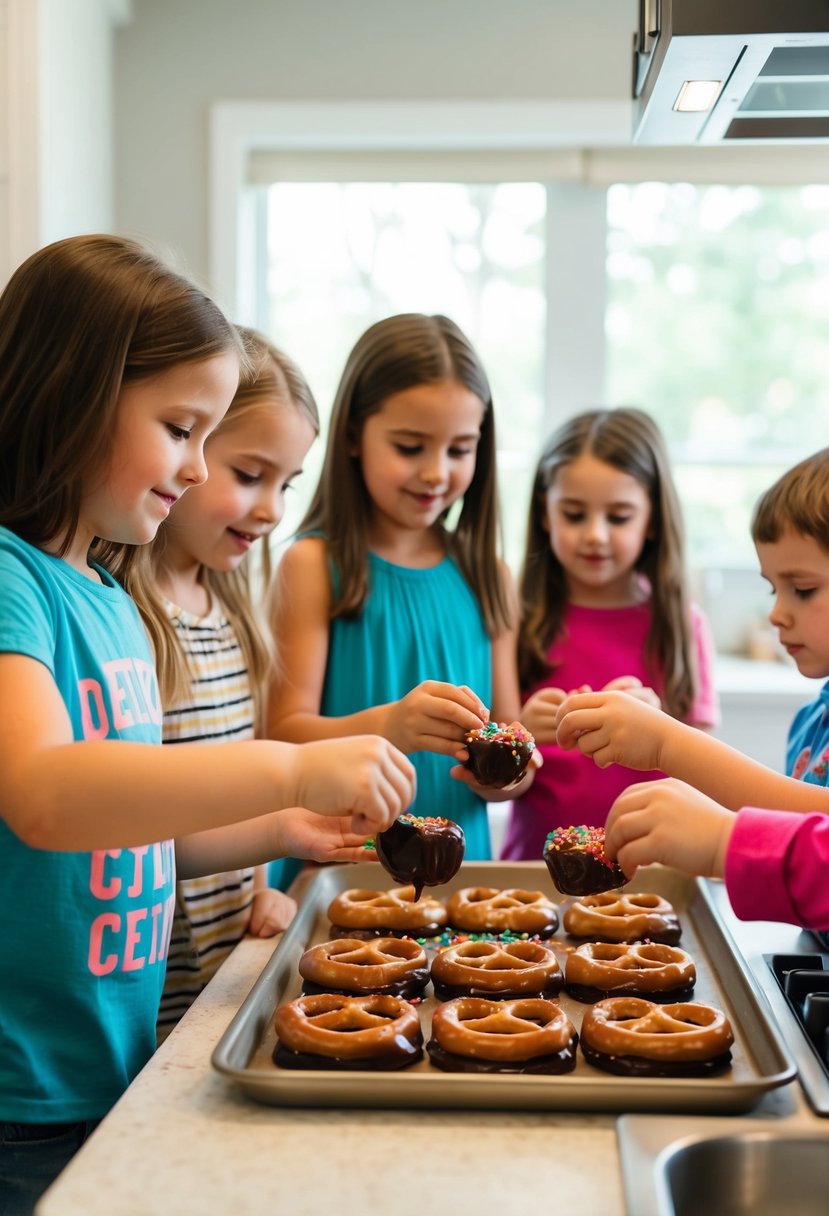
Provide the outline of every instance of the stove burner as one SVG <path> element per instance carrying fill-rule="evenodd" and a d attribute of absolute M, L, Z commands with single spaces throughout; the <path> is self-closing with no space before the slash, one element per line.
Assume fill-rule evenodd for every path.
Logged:
<path fill-rule="evenodd" d="M 786 1002 L 800 1025 L 824 1072 L 829 1078 L 829 956 L 817 953 L 777 954 L 764 956 L 781 988 Z"/>

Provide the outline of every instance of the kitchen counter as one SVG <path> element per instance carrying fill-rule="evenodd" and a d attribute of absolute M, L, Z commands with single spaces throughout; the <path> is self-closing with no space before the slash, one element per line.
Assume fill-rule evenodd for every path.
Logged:
<path fill-rule="evenodd" d="M 307 1216 L 333 1211 L 339 1216 L 423 1216 L 464 1216 L 482 1211 L 568 1211 L 623 1216 L 625 1211 L 613 1113 L 282 1109 L 256 1104 L 211 1068 L 210 1054 L 274 950 L 274 942 L 246 938 L 37 1208 L 37 1216 L 165 1216 L 196 1211 L 202 1216 Z M 764 952 L 803 949 L 797 929 L 764 923 L 743 925 L 729 916 L 730 927 L 752 962 Z M 797 1082 L 767 1095 L 749 1117 L 829 1128 L 810 1112 Z"/>

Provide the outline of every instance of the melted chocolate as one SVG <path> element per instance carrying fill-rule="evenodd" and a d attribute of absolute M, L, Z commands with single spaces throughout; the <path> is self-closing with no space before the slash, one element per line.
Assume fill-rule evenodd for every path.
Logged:
<path fill-rule="evenodd" d="M 719 1072 L 730 1066 L 732 1057 L 729 1051 L 705 1061 L 666 1061 L 634 1056 L 614 1056 L 600 1052 L 586 1045 L 582 1039 L 582 1050 L 586 1060 L 597 1067 L 617 1075 L 655 1077 L 687 1077 L 704 1076 Z"/>
<path fill-rule="evenodd" d="M 545 848 L 544 857 L 554 885 L 563 894 L 579 897 L 596 894 L 625 885 L 629 880 L 617 863 L 601 859 L 575 845 L 569 848 L 560 845 L 552 848 Z"/>
<path fill-rule="evenodd" d="M 447 926 L 433 924 L 407 929 L 390 929 L 386 928 L 364 929 L 356 929 L 332 924 L 329 939 L 334 940 L 345 938 L 352 938 L 365 941 L 373 940 L 379 938 L 413 938 L 418 941 L 422 938 L 432 938 L 439 937 L 444 931 Z"/>
<path fill-rule="evenodd" d="M 423 1056 L 422 1036 L 419 1032 L 416 1042 L 411 1042 L 400 1035 L 397 1039 L 395 1050 L 378 1056 L 358 1059 L 324 1056 L 292 1051 L 278 1041 L 273 1053 L 273 1061 L 279 1066 L 290 1069 L 305 1069 L 361 1071 L 388 1071 L 407 1067 L 419 1061 Z"/>
<path fill-rule="evenodd" d="M 431 1064 L 444 1071 L 475 1073 L 544 1074 L 560 1074 L 572 1071 L 576 1065 L 576 1057 L 575 1046 L 577 1041 L 574 1037 L 570 1046 L 559 1052 L 524 1061 L 494 1061 L 457 1055 L 442 1048 L 434 1038 L 427 1043 L 427 1050 Z"/>
<path fill-rule="evenodd" d="M 466 746 L 470 756 L 465 765 L 480 785 L 495 788 L 503 788 L 518 781 L 525 773 L 535 745 L 533 741 L 506 741 L 498 739 L 477 738 L 473 735 L 466 738 Z"/>
<path fill-rule="evenodd" d="M 438 885 L 449 881 L 459 869 L 464 856 L 465 838 L 461 827 L 449 819 L 438 817 L 419 818 L 409 815 L 402 815 L 385 831 L 378 834 L 375 841 L 378 858 L 383 866 L 397 882 L 414 885 L 416 902 L 420 897 L 424 886 Z"/>
<path fill-rule="evenodd" d="M 629 996 L 647 999 L 656 1003 L 669 1003 L 684 1002 L 691 999 L 694 989 L 694 984 L 663 991 L 647 991 L 629 986 L 615 988 L 606 990 L 586 985 L 566 983 L 565 991 L 577 1001 L 593 1004 L 600 1000 L 614 997 Z"/>
<path fill-rule="evenodd" d="M 429 971 L 428 967 L 414 969 L 404 977 L 393 983 L 385 986 L 371 987 L 356 985 L 349 989 L 327 985 L 320 985 L 311 980 L 303 979 L 302 995 L 333 994 L 352 996 L 387 995 L 398 996 L 409 1000 L 422 995 L 429 978 Z"/>

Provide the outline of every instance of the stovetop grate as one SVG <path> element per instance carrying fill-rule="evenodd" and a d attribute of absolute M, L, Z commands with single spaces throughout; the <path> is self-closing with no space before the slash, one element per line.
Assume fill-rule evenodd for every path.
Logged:
<path fill-rule="evenodd" d="M 829 1114 L 829 1098 L 826 1091 L 829 1084 L 829 953 L 812 952 L 763 955 L 778 985 L 787 1006 L 802 1033 L 803 1042 L 807 1045 L 807 1053 L 798 1057 L 801 1080 L 818 1114 Z M 823 1084 L 814 1081 L 822 1075 Z M 808 1068 L 811 1056 L 815 1062 Z"/>

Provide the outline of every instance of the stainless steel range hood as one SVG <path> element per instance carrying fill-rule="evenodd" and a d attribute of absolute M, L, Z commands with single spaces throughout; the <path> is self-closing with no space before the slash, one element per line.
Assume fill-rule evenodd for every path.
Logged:
<path fill-rule="evenodd" d="M 751 142 L 829 142 L 829 0 L 640 0 L 639 30 L 634 34 L 634 142 L 642 144 L 682 145 Z"/>

